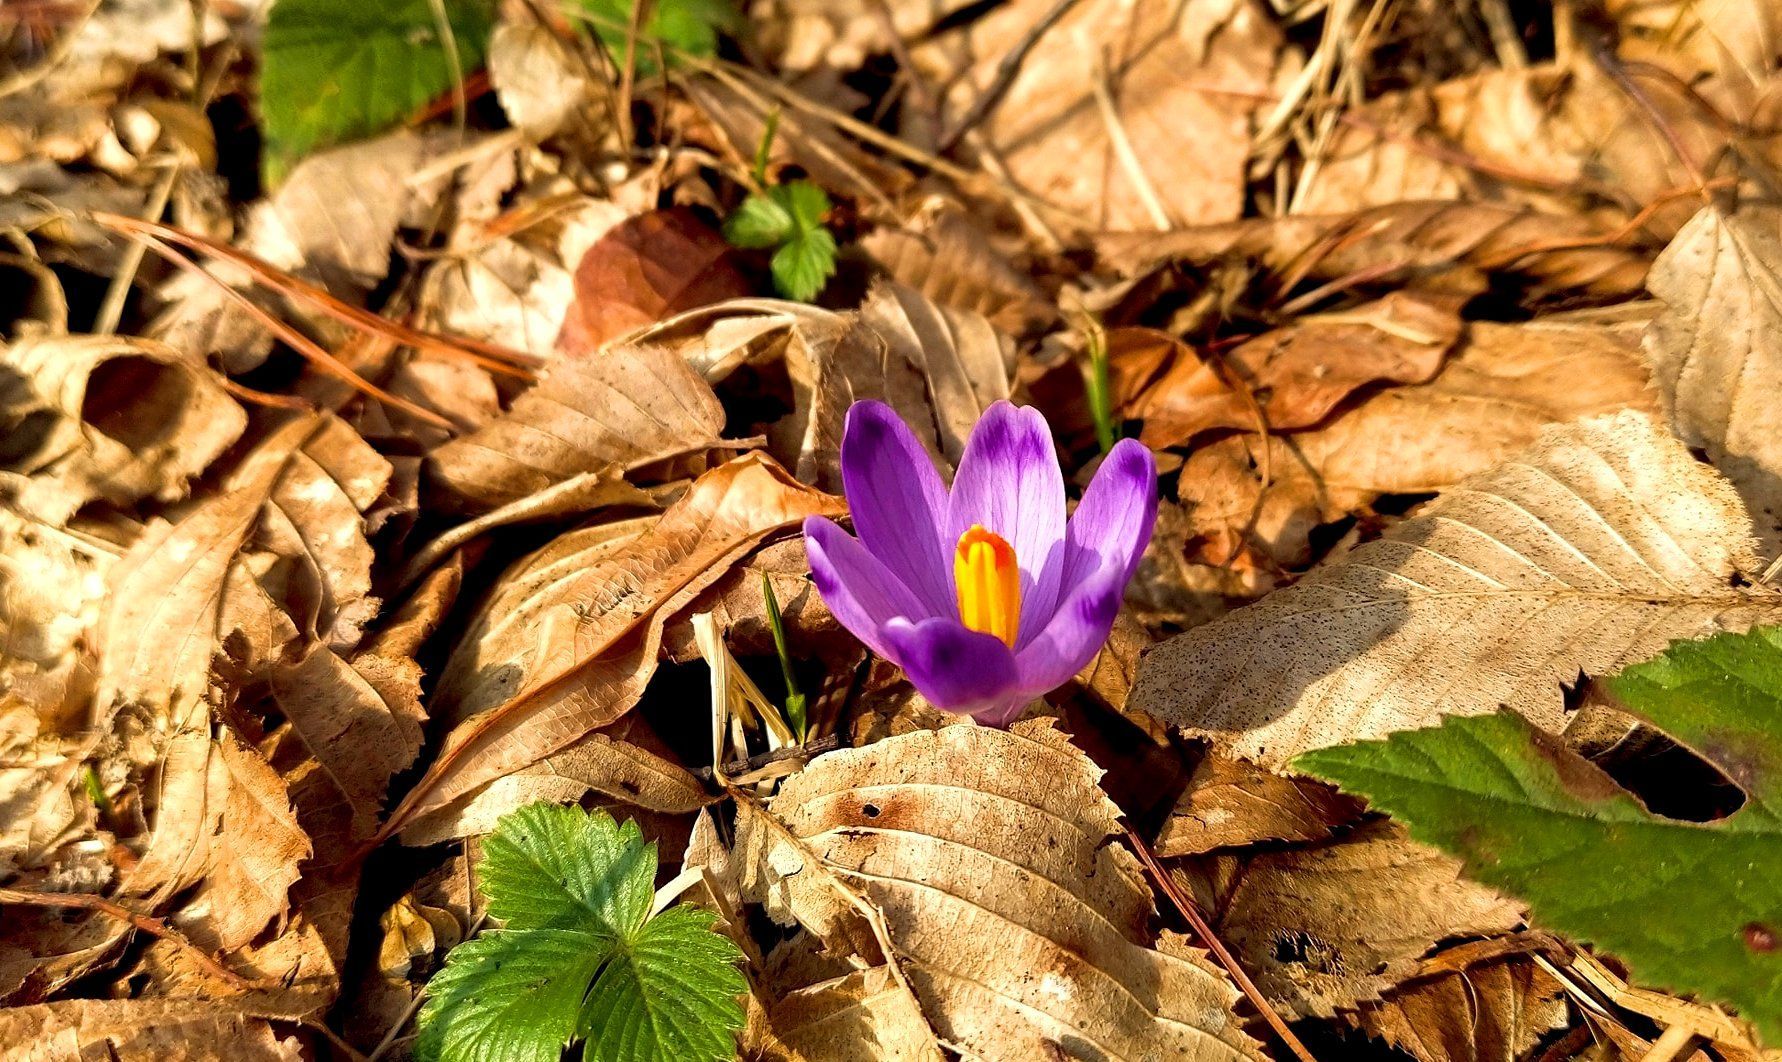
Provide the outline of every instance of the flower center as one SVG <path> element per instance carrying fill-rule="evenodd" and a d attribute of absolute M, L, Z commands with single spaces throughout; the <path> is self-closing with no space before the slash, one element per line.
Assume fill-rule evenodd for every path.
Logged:
<path fill-rule="evenodd" d="M 1020 584 L 1015 551 L 1005 539 L 979 525 L 974 525 L 959 538 L 955 553 L 956 592 L 961 621 L 968 628 L 995 636 L 1012 648 L 1015 643 L 1019 622 Z"/>

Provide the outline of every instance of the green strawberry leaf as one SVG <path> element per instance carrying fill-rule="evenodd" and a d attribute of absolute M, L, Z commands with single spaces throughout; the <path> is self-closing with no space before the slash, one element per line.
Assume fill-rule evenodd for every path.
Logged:
<path fill-rule="evenodd" d="M 758 194 L 749 196 L 724 223 L 723 233 L 727 241 L 734 246 L 743 249 L 757 249 L 777 247 L 792 236 L 795 224 L 792 215 L 772 194 Z"/>
<path fill-rule="evenodd" d="M 1770 1043 L 1782 1043 L 1782 951 L 1774 943 L 1782 928 L 1782 627 L 1674 644 L 1657 659 L 1628 668 L 1608 684 L 1625 707 L 1719 767 L 1746 795 L 1744 806 L 1720 822 L 1696 823 L 1655 816 L 1597 767 L 1513 713 L 1449 719 L 1440 727 L 1306 753 L 1293 766 L 1359 795 L 1405 822 L 1414 837 L 1460 856 L 1473 877 L 1526 900 L 1536 919 L 1553 929 L 1614 952 L 1629 963 L 1636 978 L 1669 991 L 1694 993 L 1735 1006 Z"/>
<path fill-rule="evenodd" d="M 734 964 L 743 956 L 733 943 L 712 931 L 713 914 L 681 906 L 664 912 L 644 925 L 637 935 L 624 943 L 603 970 L 583 1009 L 581 1022 L 586 1062 L 642 1062 L 670 1058 L 687 1062 L 728 1059 L 736 1052 L 731 1030 L 740 1027 L 745 1016 L 737 998 L 747 990 L 747 983 Z"/>
<path fill-rule="evenodd" d="M 724 234 L 731 245 L 747 249 L 778 248 L 769 263 L 777 291 L 785 297 L 806 302 L 818 295 L 835 271 L 837 246 L 833 235 L 822 223 L 832 204 L 822 188 L 807 180 L 799 180 L 768 188 L 764 193 L 749 196 L 725 222 Z"/>
<path fill-rule="evenodd" d="M 269 13 L 263 43 L 260 103 L 265 139 L 265 170 L 274 183 L 302 156 L 331 145 L 372 135 L 398 123 L 452 87 L 452 69 L 432 0 L 277 0 Z M 458 57 L 457 68 L 466 77 L 482 63 L 494 16 L 494 0 L 445 0 L 446 9 Z"/>
<path fill-rule="evenodd" d="M 607 814 L 591 815 L 581 810 L 538 801 L 504 816 L 484 844 L 480 878 L 489 903 L 489 914 L 513 929 L 569 927 L 619 939 L 634 934 L 648 916 L 658 861 L 654 844 L 644 842 L 638 824 L 629 820 L 621 826 Z"/>
<path fill-rule="evenodd" d="M 484 843 L 478 877 L 491 915 L 505 924 L 454 949 L 428 987 L 429 1001 L 420 1014 L 419 1052 L 422 1058 L 484 1062 L 556 1062 L 564 1048 L 586 1037 L 584 1059 L 729 1059 L 744 1015 L 738 999 L 748 986 L 735 964 L 743 956 L 731 941 L 713 932 L 710 912 L 679 906 L 650 917 L 657 853 L 634 822 L 617 823 L 607 814 L 540 802 L 505 815 Z"/>
<path fill-rule="evenodd" d="M 611 952 L 611 940 L 566 930 L 503 930 L 484 934 L 453 949 L 444 968 L 428 983 L 428 1001 L 419 1015 L 420 1032 L 415 1054 L 422 1060 L 497 1062 L 556 1062 L 577 1034 L 577 1016 L 589 983 Z"/>

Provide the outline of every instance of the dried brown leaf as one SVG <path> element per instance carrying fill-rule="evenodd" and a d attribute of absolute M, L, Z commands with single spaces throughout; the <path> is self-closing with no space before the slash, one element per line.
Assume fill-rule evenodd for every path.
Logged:
<path fill-rule="evenodd" d="M 1749 583 L 1758 564 L 1749 518 L 1734 489 L 1644 414 L 1629 411 L 1548 429 L 1531 449 L 1443 494 L 1418 516 L 1256 604 L 1166 642 L 1146 657 L 1132 701 L 1143 710 L 1271 767 L 1283 765 L 1300 752 L 1434 724 L 1449 715 L 1516 709 L 1540 727 L 1556 730 L 1565 722 L 1561 683 L 1656 654 L 1673 639 L 1782 619 L 1782 594 Z"/>
<path fill-rule="evenodd" d="M 1420 1062 L 1518 1062 L 1550 1032 L 1567 1024 L 1570 1014 L 1564 988 L 1532 961 L 1511 960 L 1494 962 L 1408 984 L 1389 994 L 1383 1002 L 1365 1004 L 1348 1022 Z"/>
<path fill-rule="evenodd" d="M 1058 312 L 1027 272 L 1016 267 L 972 217 L 950 200 L 939 196 L 931 198 L 905 228 L 879 228 L 861 238 L 860 245 L 895 280 L 942 306 L 980 315 L 1001 331 L 1016 336 L 1030 334 L 1056 321 Z"/>
<path fill-rule="evenodd" d="M 916 1062 L 941 1058 L 918 1003 L 883 966 L 875 966 L 783 992 L 773 1002 L 768 1016 L 773 1032 L 785 1046 L 805 1058 L 832 1062 Z"/>
<path fill-rule="evenodd" d="M 1737 485 L 1755 514 L 1766 548 L 1773 551 L 1782 536 L 1782 413 L 1775 397 L 1782 392 L 1782 209 L 1749 206 L 1731 215 L 1711 206 L 1695 216 L 1654 264 L 1649 287 L 1666 306 L 1647 335 L 1646 350 L 1671 423 L 1687 443 L 1705 448 L 1714 464 Z"/>
<path fill-rule="evenodd" d="M 448 676 L 466 681 L 447 695 L 460 722 L 428 772 L 385 825 L 386 834 L 492 780 L 533 764 L 628 712 L 655 669 L 663 624 L 741 557 L 771 535 L 797 526 L 809 514 L 838 515 L 841 501 L 799 484 L 765 456 L 752 452 L 705 474 L 654 524 L 618 549 L 605 548 L 597 561 L 549 546 L 514 574 L 525 590 L 497 597 L 455 655 Z M 518 626 L 512 619 L 521 614 L 533 618 Z"/>
<path fill-rule="evenodd" d="M 429 479 L 475 510 L 507 505 L 588 471 L 614 465 L 628 474 L 673 457 L 696 453 L 718 445 L 725 414 L 711 390 L 677 355 L 660 347 L 616 346 L 585 356 L 559 358 L 542 381 L 519 397 L 507 413 L 476 432 L 440 446 L 427 458 Z"/>
<path fill-rule="evenodd" d="M 185 1062 L 298 1062 L 307 1056 L 298 1040 L 275 1030 L 265 1021 L 229 1003 L 203 1000 L 98 1000 L 76 999 L 0 1011 L 0 1041 L 20 1047 L 25 1053 L 14 1057 L 33 1062 L 87 1062 L 94 1059 L 114 1059 L 120 1062 L 159 1062 L 173 1058 Z"/>
<path fill-rule="evenodd" d="M 1258 1052 L 1229 1009 L 1238 994 L 1217 970 L 1196 957 L 1171 955 L 1146 947 L 1151 899 L 1135 857 L 1110 840 L 1119 810 L 1096 788 L 1100 771 L 1049 724 L 1034 722 L 1007 732 L 966 724 L 922 731 L 821 757 L 783 786 L 771 810 L 792 832 L 784 837 L 755 817 L 739 821 L 737 848 L 745 897 L 764 902 L 777 919 L 796 919 L 836 947 L 860 942 L 859 914 L 815 873 L 801 872 L 811 852 L 828 872 L 852 886 L 881 914 L 893 948 L 934 1031 L 964 1054 L 990 1059 L 1039 1057 L 1049 1052 L 1095 1053 L 1103 1057 L 1257 1058 Z"/>
<path fill-rule="evenodd" d="M 686 207 L 649 211 L 616 225 L 595 242 L 581 258 L 575 272 L 575 296 L 565 314 L 556 346 L 570 355 L 585 356 L 626 333 L 695 308 L 753 294 L 752 287 L 736 264 L 736 254 L 724 238 Z"/>
<path fill-rule="evenodd" d="M 185 496 L 188 484 L 240 436 L 248 418 L 209 367 L 159 342 L 128 337 L 83 335 L 24 338 L 8 346 L 0 357 L 0 422 L 14 424 L 4 463 L 23 478 L 16 504 L 41 519 L 60 526 L 82 505 L 94 499 L 125 507 L 147 497 L 167 503 Z"/>
<path fill-rule="evenodd" d="M 1204 756 L 1159 831 L 1154 848 L 1159 857 L 1198 855 L 1222 848 L 1243 847 L 1266 841 L 1310 842 L 1320 840 L 1361 815 L 1363 804 L 1315 781 L 1286 777 L 1219 754 Z"/>
<path fill-rule="evenodd" d="M 1271 430 L 1306 428 L 1324 419 L 1346 396 L 1372 383 L 1424 383 L 1434 376 L 1461 333 L 1461 322 L 1453 306 L 1397 292 L 1374 303 L 1341 313 L 1313 316 L 1204 358 L 1177 344 L 1173 364 L 1131 403 L 1130 415 L 1145 422 L 1141 439 L 1154 448 L 1181 444 L 1201 432 L 1218 428 L 1255 430 L 1260 416 Z M 1126 346 L 1169 339 L 1150 330 L 1120 329 L 1108 335 L 1109 358 L 1135 356 Z"/>
<path fill-rule="evenodd" d="M 1267 97 L 1283 43 L 1277 26 L 1261 6 L 1242 0 L 1215 3 L 1144 2 L 1114 7 L 1076 5 L 1038 39 L 1001 101 L 978 128 L 1017 186 L 1059 209 L 1047 217 L 1074 231 L 1147 230 L 1232 220 L 1241 215 L 1252 113 Z M 1025 0 L 999 7 L 974 23 L 915 48 L 914 59 L 934 83 L 954 86 L 946 97 L 946 121 L 958 122 L 996 79 L 1003 59 L 1054 5 L 1053 0 Z M 1103 83 L 1112 107 L 1097 107 L 1097 82 Z M 1201 86 L 1219 86 L 1218 94 L 1204 92 Z"/>
<path fill-rule="evenodd" d="M 1326 1017 L 1374 998 L 1417 967 L 1419 960 L 1445 938 L 1511 931 L 1524 920 L 1520 905 L 1462 877 L 1460 862 L 1435 849 L 1415 844 L 1398 825 L 1380 821 L 1332 843 L 1242 856 L 1214 857 L 1206 866 L 1200 883 L 1217 898 L 1209 907 L 1218 933 L 1272 1004 L 1289 1015 Z"/>

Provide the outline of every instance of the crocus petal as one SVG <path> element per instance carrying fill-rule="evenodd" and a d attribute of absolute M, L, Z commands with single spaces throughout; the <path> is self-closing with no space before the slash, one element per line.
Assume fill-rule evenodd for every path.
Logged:
<path fill-rule="evenodd" d="M 956 607 L 951 577 L 953 536 L 944 540 L 947 494 L 931 457 L 897 414 L 883 402 L 865 400 L 854 403 L 847 412 L 841 449 L 841 465 L 844 490 L 861 543 L 927 605 L 924 615 L 951 614 Z"/>
<path fill-rule="evenodd" d="M 924 618 L 931 614 L 925 606 L 890 570 L 857 541 L 827 518 L 808 516 L 803 526 L 808 561 L 820 596 L 838 622 L 880 656 L 895 659 L 883 632 L 887 623 L 895 619 Z"/>
<path fill-rule="evenodd" d="M 1015 657 L 1005 644 L 993 636 L 968 629 L 955 618 L 935 617 L 912 623 L 906 620 L 892 620 L 882 628 L 888 650 L 885 656 L 899 665 L 919 692 L 937 707 L 963 713 L 1005 712 L 1010 701 L 1018 697 Z"/>
<path fill-rule="evenodd" d="M 1157 506 L 1157 485 L 1152 454 L 1136 440 L 1125 440 L 1117 444 L 1102 463 L 1069 523 L 1060 592 L 1063 598 L 1043 629 L 1021 648 L 1017 659 L 1021 690 L 1038 697 L 1065 682 L 1090 662 L 1105 642 L 1120 606 L 1124 591 L 1152 535 Z"/>
<path fill-rule="evenodd" d="M 974 428 L 963 454 L 949 499 L 948 542 L 954 542 L 976 523 L 1006 539 L 1014 548 L 1022 576 L 1021 618 L 1016 644 L 1020 648 L 1041 630 L 1055 607 L 1064 563 L 1065 509 L 1064 483 L 1048 424 L 1038 410 L 1001 401 L 992 404 Z"/>

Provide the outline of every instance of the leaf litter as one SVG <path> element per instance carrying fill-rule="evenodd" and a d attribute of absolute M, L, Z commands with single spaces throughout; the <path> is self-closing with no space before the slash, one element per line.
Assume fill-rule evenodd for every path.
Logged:
<path fill-rule="evenodd" d="M 1591 4 L 1032 1 L 741 6 L 719 0 L 229 4 L 141 0 L 0 10 L 0 831 L 0 1055 L 34 1058 L 468 1057 L 493 1027 L 489 1057 L 728 1057 L 759 1059 L 1121 1058 L 1748 1059 L 1781 1047 L 1771 813 L 1782 500 L 1775 392 L 1782 378 L 1781 29 L 1769 4 L 1628 0 Z M 807 516 L 842 518 L 848 410 L 866 398 L 888 404 L 941 472 L 960 467 L 978 419 L 1001 399 L 1043 411 L 1073 500 L 1121 436 L 1150 446 L 1161 478 L 1158 524 L 1100 657 L 1002 731 L 943 712 L 824 605 L 798 532 Z M 550 946 L 514 902 L 514 836 L 531 826 L 618 869 L 562 864 L 550 880 L 624 902 Z M 527 972 L 548 958 L 576 976 L 533 999 Z M 670 1012 L 674 983 L 702 1002 Z"/>

